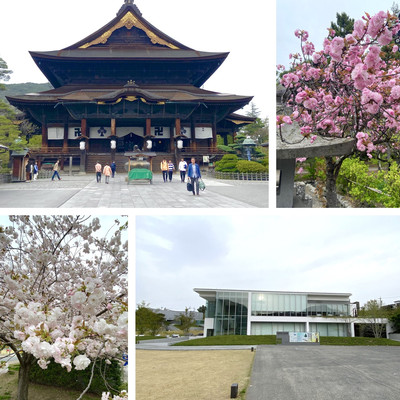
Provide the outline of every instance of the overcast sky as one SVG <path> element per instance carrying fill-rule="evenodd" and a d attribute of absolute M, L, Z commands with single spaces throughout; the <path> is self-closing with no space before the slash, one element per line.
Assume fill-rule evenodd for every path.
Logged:
<path fill-rule="evenodd" d="M 291 213 L 286 216 L 165 216 L 138 216 L 136 222 L 136 299 L 138 304 L 144 300 L 153 307 L 164 307 L 180 311 L 187 307 L 197 308 L 206 302 L 193 291 L 193 288 L 206 288 L 287 291 L 303 291 L 352 293 L 351 300 L 363 303 L 371 299 L 381 298 L 385 304 L 400 299 L 400 271 L 399 266 L 400 216 L 328 216 L 324 213 L 316 212 L 303 217 Z"/>
<path fill-rule="evenodd" d="M 197 50 L 215 52 L 231 52 L 228 57 L 219 69 L 205 84 L 204 89 L 225 93 L 250 96 L 255 96 L 253 100 L 260 111 L 262 118 L 266 116 L 274 100 L 273 90 L 267 90 L 267 86 L 274 88 L 275 50 L 275 5 L 273 1 L 253 0 L 246 2 L 239 0 L 206 0 L 198 1 L 176 0 L 134 0 L 145 19 L 168 35 L 187 46 Z M 7 62 L 10 69 L 14 71 L 10 83 L 33 82 L 47 82 L 27 51 L 46 51 L 62 49 L 79 41 L 100 28 L 113 19 L 123 3 L 123 0 L 70 0 L 66 1 L 44 0 L 19 0 L 2 3 L 2 12 L 0 56 Z M 271 84 L 267 85 L 267 76 Z"/>
<path fill-rule="evenodd" d="M 309 32 L 309 41 L 313 42 L 317 51 L 321 50 L 323 41 L 327 34 L 327 28 L 329 28 L 332 21 L 336 22 L 336 13 L 346 12 L 349 16 L 355 20 L 361 19 L 367 11 L 371 16 L 382 10 L 386 11 L 390 10 L 394 0 L 337 0 L 333 1 L 309 0 L 277 0 L 277 64 L 281 64 L 288 68 L 289 66 L 289 53 L 300 53 L 300 41 L 294 35 L 295 29 L 303 29 Z"/>

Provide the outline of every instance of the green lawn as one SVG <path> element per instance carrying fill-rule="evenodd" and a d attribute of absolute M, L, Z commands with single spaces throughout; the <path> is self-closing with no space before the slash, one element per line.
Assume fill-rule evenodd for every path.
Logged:
<path fill-rule="evenodd" d="M 201 346 L 228 345 L 263 345 L 261 344 L 270 345 L 276 345 L 276 335 L 255 335 L 251 336 L 243 335 L 225 335 L 223 336 L 215 336 L 203 338 L 195 339 L 174 344 L 174 346 Z"/>
<path fill-rule="evenodd" d="M 227 345 L 273 345 L 277 344 L 275 335 L 256 335 L 252 336 L 240 335 L 225 335 L 223 336 L 215 336 L 197 339 L 177 343 L 173 346 L 204 346 Z M 360 346 L 358 345 L 367 346 L 400 346 L 400 342 L 382 338 L 378 339 L 374 338 L 354 337 L 355 338 L 347 337 L 321 337 L 321 345 L 335 345 Z"/>
<path fill-rule="evenodd" d="M 396 341 L 384 338 L 355 337 L 321 337 L 321 345 L 338 345 L 359 346 L 357 345 L 364 346 L 400 346 L 400 341 Z"/>

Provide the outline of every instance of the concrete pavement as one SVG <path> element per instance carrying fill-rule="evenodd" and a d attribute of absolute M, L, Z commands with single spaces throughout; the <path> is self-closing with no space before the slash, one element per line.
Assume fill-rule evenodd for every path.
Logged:
<path fill-rule="evenodd" d="M 396 400 L 400 398 L 400 347 L 377 346 L 258 346 L 246 399 L 251 400 L 295 400 L 299 399 L 316 400 Z"/>
<path fill-rule="evenodd" d="M 254 350 L 257 346 L 246 345 L 228 346 L 172 346 L 173 344 L 179 342 L 186 341 L 189 339 L 186 337 L 174 338 L 170 338 L 150 340 L 146 340 L 140 341 L 140 337 L 138 337 L 139 343 L 140 344 L 136 344 L 136 350 L 152 350 L 187 351 L 214 350 L 250 350 L 253 346 Z M 189 340 L 194 339 L 198 339 L 200 337 L 190 337 Z"/>
<path fill-rule="evenodd" d="M 315 400 L 398 400 L 400 396 L 400 347 L 380 346 L 288 346 L 281 345 L 273 346 L 260 345 L 254 346 L 172 346 L 169 345 L 188 338 L 170 338 L 147 341 L 143 341 L 136 345 L 137 350 L 195 351 L 206 350 L 239 350 L 255 348 L 256 353 L 249 386 L 247 390 L 246 400 L 296 400 L 300 399 Z"/>
<path fill-rule="evenodd" d="M 153 184 L 138 181 L 128 184 L 125 180 L 126 174 L 118 174 L 114 179 L 110 178 L 110 184 L 105 184 L 104 177 L 101 183 L 97 183 L 94 174 L 73 176 L 61 175 L 62 180 L 41 179 L 33 182 L 24 182 L 0 184 L 0 208 L 7 208 L 249 208 L 268 207 L 268 182 L 238 181 L 220 181 L 207 176 L 203 178 L 207 189 L 196 196 L 186 190 L 186 183 L 181 183 L 179 178 L 176 174 L 171 182 L 164 183 L 161 174 L 154 174 Z"/>

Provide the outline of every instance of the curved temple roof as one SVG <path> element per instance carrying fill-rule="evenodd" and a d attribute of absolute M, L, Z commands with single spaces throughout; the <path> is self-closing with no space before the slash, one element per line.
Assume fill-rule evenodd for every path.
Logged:
<path fill-rule="evenodd" d="M 144 19 L 136 6 L 130 1 L 125 1 L 117 16 L 102 28 L 76 43 L 61 50 L 30 53 L 35 62 L 54 87 L 77 83 L 79 79 L 89 81 L 98 78 L 100 83 L 103 69 L 103 81 L 108 79 L 107 70 L 115 70 L 123 82 L 133 79 L 141 83 L 152 83 L 153 76 L 149 70 L 157 70 L 157 82 L 170 80 L 171 74 L 176 83 L 192 84 L 199 87 L 216 71 L 230 53 L 206 52 L 200 52 L 186 46 L 165 34 Z M 163 62 L 168 62 L 168 67 L 163 66 Z"/>

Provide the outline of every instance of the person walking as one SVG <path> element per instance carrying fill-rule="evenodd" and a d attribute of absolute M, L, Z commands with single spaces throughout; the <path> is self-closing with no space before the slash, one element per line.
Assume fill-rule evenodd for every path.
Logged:
<path fill-rule="evenodd" d="M 188 181 L 190 180 L 191 183 L 193 187 L 193 195 L 197 194 L 198 196 L 199 194 L 199 180 L 201 177 L 200 169 L 198 164 L 196 162 L 195 158 L 191 158 L 191 162 L 188 167 Z"/>
<path fill-rule="evenodd" d="M 108 184 L 109 184 L 109 179 L 112 173 L 111 167 L 106 163 L 103 170 L 103 174 L 105 175 L 105 183 Z"/>
<path fill-rule="evenodd" d="M 111 164 L 112 178 L 116 177 L 115 176 L 116 168 L 116 164 L 114 160 Z"/>
<path fill-rule="evenodd" d="M 38 177 L 39 167 L 38 169 L 38 164 L 36 161 L 33 167 L 33 180 L 36 181 Z"/>
<path fill-rule="evenodd" d="M 164 183 L 167 182 L 168 176 L 168 164 L 165 158 L 164 158 L 160 164 L 160 168 L 162 172 L 163 176 Z"/>
<path fill-rule="evenodd" d="M 178 170 L 179 168 L 180 174 L 181 182 L 185 183 L 185 179 L 187 168 L 188 166 L 186 161 L 182 158 L 180 162 L 179 163 Z"/>
<path fill-rule="evenodd" d="M 26 180 L 27 182 L 31 181 L 31 165 L 28 160 L 27 164 L 26 165 Z"/>
<path fill-rule="evenodd" d="M 59 172 L 59 160 L 57 160 L 53 167 L 53 174 L 51 180 L 53 181 L 56 176 L 59 179 L 57 180 L 61 180 L 60 176 L 58 170 Z"/>
<path fill-rule="evenodd" d="M 168 175 L 170 183 L 172 181 L 173 173 L 175 169 L 175 167 L 171 160 L 169 160 L 168 163 Z"/>
<path fill-rule="evenodd" d="M 96 165 L 95 166 L 96 177 L 97 183 L 100 183 L 101 181 L 102 168 L 101 164 L 97 161 Z"/>

